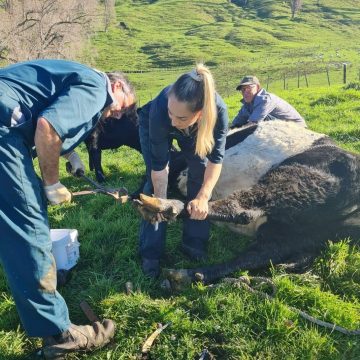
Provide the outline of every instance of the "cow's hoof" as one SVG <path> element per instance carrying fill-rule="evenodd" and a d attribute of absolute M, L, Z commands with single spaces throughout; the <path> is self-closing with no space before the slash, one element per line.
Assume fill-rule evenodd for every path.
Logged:
<path fill-rule="evenodd" d="M 169 288 L 174 291 L 180 291 L 189 286 L 195 279 L 193 275 L 189 270 L 185 269 L 181 269 L 177 270 L 173 269 L 163 269 L 164 284 L 166 284 L 166 286 L 169 290 Z"/>
<path fill-rule="evenodd" d="M 144 194 L 139 194 L 140 201 L 137 205 L 137 207 L 144 219 L 150 222 L 155 223 L 160 215 L 162 220 L 163 221 L 174 221 L 184 208 L 184 203 L 178 200 L 172 199 L 171 200 L 148 196 Z"/>

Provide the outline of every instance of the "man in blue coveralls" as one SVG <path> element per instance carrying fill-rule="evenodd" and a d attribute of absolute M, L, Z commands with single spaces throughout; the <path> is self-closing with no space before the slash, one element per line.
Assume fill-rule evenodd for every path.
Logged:
<path fill-rule="evenodd" d="M 66 154 L 76 169 L 78 162 L 72 151 L 89 133 L 101 117 L 115 116 L 133 100 L 133 93 L 122 73 L 102 73 L 75 62 L 60 60 L 37 60 L 16 64 L 0 69 L 0 227 L 1 231 L 0 246 L 0 259 L 4 269 L 23 325 L 28 335 L 43 338 L 43 354 L 48 359 L 61 359 L 67 352 L 88 351 L 103 346 L 114 336 L 115 327 L 112 319 L 84 326 L 77 326 L 70 322 L 67 305 L 56 289 L 56 266 L 52 255 L 45 195 L 52 204 L 58 204 L 71 199 L 71 194 L 59 181 L 59 155 Z M 35 145 L 43 181 L 37 177 L 33 167 L 31 151 Z"/>

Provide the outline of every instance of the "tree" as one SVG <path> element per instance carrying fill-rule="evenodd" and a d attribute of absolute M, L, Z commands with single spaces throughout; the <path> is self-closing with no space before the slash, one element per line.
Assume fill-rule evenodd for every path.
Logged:
<path fill-rule="evenodd" d="M 107 32 L 110 25 L 112 21 L 115 17 L 115 0 L 104 0 L 104 31 Z"/>
<path fill-rule="evenodd" d="M 0 33 L 0 58 L 8 62 L 14 62 L 39 58 L 74 58 L 77 50 L 82 46 L 96 18 L 96 8 L 98 4 L 96 0 L 64 0 L 60 1 L 54 0 L 2 0 L 0 4 L 3 10 L 0 14 L 0 20 L 1 24 Z"/>
<path fill-rule="evenodd" d="M 290 0 L 291 14 L 291 18 L 294 19 L 297 12 L 299 12 L 302 6 L 302 0 Z"/>

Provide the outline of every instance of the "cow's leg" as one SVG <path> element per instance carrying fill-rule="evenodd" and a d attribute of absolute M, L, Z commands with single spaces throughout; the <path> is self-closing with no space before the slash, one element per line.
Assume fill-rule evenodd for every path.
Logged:
<path fill-rule="evenodd" d="M 96 178 L 98 182 L 103 182 L 105 181 L 105 177 L 101 163 L 102 153 L 101 149 L 93 149 L 90 156 L 91 156 Z"/>
<path fill-rule="evenodd" d="M 89 160 L 89 167 L 91 171 L 95 171 L 96 179 L 97 177 L 98 182 L 104 182 L 105 178 L 101 164 L 101 148 L 99 142 L 99 135 L 96 131 L 88 137 L 85 141 L 85 143 L 87 148 Z"/>
<path fill-rule="evenodd" d="M 256 241 L 246 250 L 240 254 L 232 261 L 211 266 L 206 266 L 190 269 L 163 269 L 163 275 L 170 283 L 172 289 L 179 290 L 195 281 L 201 281 L 207 284 L 211 283 L 236 271 L 241 270 L 249 270 L 264 269 L 271 265 L 283 264 L 289 271 L 301 271 L 310 263 L 319 252 L 319 249 L 311 249 L 304 253 L 300 238 L 291 240 L 292 246 L 282 246 L 291 239 L 271 239 L 269 237 L 268 241 Z"/>
<path fill-rule="evenodd" d="M 240 269 L 252 270 L 265 267 L 271 264 L 287 263 L 291 257 L 292 262 L 300 261 L 304 253 L 311 254 L 317 254 L 331 234 L 335 231 L 339 223 L 339 214 L 333 214 L 333 210 L 338 202 L 335 195 L 339 193 L 340 184 L 339 179 L 326 172 L 297 164 L 276 169 L 265 176 L 260 183 L 249 190 L 236 192 L 227 198 L 211 202 L 210 210 L 218 215 L 234 217 L 244 211 L 244 209 L 253 210 L 261 209 L 266 217 L 265 221 L 256 230 L 256 242 L 235 259 L 227 263 L 192 269 L 171 270 L 166 274 L 169 280 L 174 282 L 176 288 L 181 283 L 187 283 L 200 277 L 207 283 Z M 314 233 L 314 218 L 318 222 Z"/>
<path fill-rule="evenodd" d="M 208 284 L 233 272 L 242 269 L 251 270 L 260 268 L 264 268 L 270 265 L 271 263 L 276 264 L 280 263 L 284 260 L 276 247 L 267 246 L 255 243 L 244 252 L 238 255 L 237 258 L 229 262 L 211 266 L 207 266 L 190 269 L 164 269 L 163 274 L 166 279 L 169 280 L 172 289 L 179 290 L 194 281 L 201 281 Z"/>

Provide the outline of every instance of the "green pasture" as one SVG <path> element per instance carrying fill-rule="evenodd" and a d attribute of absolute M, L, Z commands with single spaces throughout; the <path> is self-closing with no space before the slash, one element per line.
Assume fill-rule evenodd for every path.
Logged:
<path fill-rule="evenodd" d="M 115 19 L 108 32 L 98 31 L 92 39 L 82 60 L 106 71 L 117 69 L 127 72 L 136 87 L 141 105 L 155 96 L 162 88 L 175 80 L 180 74 L 191 69 L 196 62 L 205 62 L 215 74 L 218 90 L 222 96 L 227 97 L 235 93 L 236 84 L 243 75 L 252 73 L 257 75 L 265 87 L 274 91 L 297 88 L 339 85 L 343 83 L 343 63 L 347 65 L 347 82 L 360 81 L 360 8 L 358 0 L 346 0 L 341 2 L 334 0 L 304 0 L 301 12 L 292 21 L 289 7 L 285 1 L 271 0 L 248 0 L 246 6 L 239 6 L 243 1 L 214 0 L 204 1 L 180 0 L 123 0 L 117 2 Z"/>
<path fill-rule="evenodd" d="M 324 86 L 327 82 L 324 70 L 335 71 L 343 63 L 347 63 L 358 71 L 360 64 L 359 60 L 360 44 L 360 9 L 358 0 L 337 1 L 333 0 L 304 0 L 302 10 L 295 19 L 291 21 L 290 10 L 286 1 L 270 0 L 249 0 L 247 6 L 235 5 L 246 1 L 211 0 L 205 1 L 179 0 L 162 0 L 152 1 L 123 0 L 117 2 L 116 19 L 108 32 L 99 32 L 92 40 L 92 45 L 96 49 L 92 57 L 95 65 L 105 70 L 118 69 L 129 71 L 181 71 L 192 66 L 196 61 L 203 61 L 212 68 L 216 68 L 220 76 L 220 81 L 229 81 L 245 73 L 254 72 L 264 78 L 282 79 L 285 73 L 286 77 L 295 77 L 298 71 L 304 73 L 324 72 Z M 155 79 L 154 83 L 144 80 L 151 93 L 159 80 Z"/>
<path fill-rule="evenodd" d="M 351 329 L 360 328 L 360 251 L 356 239 L 345 239 L 340 243 L 334 244 L 330 241 L 325 251 L 305 274 L 286 273 L 280 266 L 260 273 L 271 278 L 279 289 L 274 301 L 265 300 L 245 290 L 225 285 L 214 290 L 198 283 L 180 293 L 172 293 L 160 288 L 160 281 L 149 280 L 143 276 L 137 251 L 137 241 L 140 218 L 130 204 L 121 205 L 103 195 L 76 197 L 70 204 L 49 208 L 51 228 L 75 228 L 79 230 L 80 254 L 79 264 L 73 269 L 71 281 L 60 290 L 69 305 L 72 321 L 79 324 L 87 322 L 79 307 L 80 300 L 87 300 L 99 316 L 116 320 L 117 330 L 115 340 L 106 348 L 83 357 L 87 359 L 138 359 L 142 343 L 156 328 L 157 323 L 173 322 L 160 336 L 152 350 L 152 359 L 198 359 L 205 346 L 218 359 L 360 359 L 360 344 L 357 336 L 348 336 L 307 322 L 290 309 L 290 305 L 303 310 L 315 317 Z M 360 123 L 358 115 L 360 104 L 360 92 L 356 83 L 347 90 L 340 86 L 289 90 L 278 94 L 293 103 L 306 118 L 311 129 L 329 134 L 343 147 L 360 153 Z M 19 319 L 3 273 L 0 274 L 0 360 L 28 359 L 27 355 L 40 345 L 40 340 L 27 338 L 19 324 Z M 145 171 L 141 156 L 129 147 L 113 151 L 105 151 L 103 164 L 109 186 L 126 186 L 131 192 L 137 188 Z M 225 228 L 212 226 L 208 264 L 229 260 L 247 246 L 251 239 L 235 236 Z M 169 225 L 166 250 L 161 266 L 178 268 L 199 265 L 189 261 L 180 253 L 181 221 Z M 66 174 L 63 161 L 61 167 L 61 181 L 73 191 L 88 188 L 85 183 Z M 238 109 L 238 94 L 225 99 L 232 118 Z M 128 280 L 134 284 L 134 294 L 126 295 L 125 284 Z M 87 161 L 86 149 L 81 145 L 80 154 L 83 160 Z M 239 270 L 234 276 L 247 273 Z M 70 359 L 80 359 L 73 355 Z"/>
<path fill-rule="evenodd" d="M 358 336 L 349 336 L 309 323 L 289 308 L 296 307 L 319 319 L 351 329 L 360 329 L 360 258 L 359 239 L 347 239 L 335 244 L 329 239 L 328 247 L 305 274 L 290 274 L 281 267 L 268 268 L 259 274 L 273 279 L 278 291 L 274 301 L 266 300 L 243 289 L 225 285 L 213 289 L 197 283 L 180 293 L 170 293 L 160 287 L 160 281 L 149 280 L 143 276 L 137 251 L 140 217 L 130 204 L 121 205 L 103 195 L 91 195 L 76 198 L 69 204 L 48 208 L 51 228 L 74 228 L 79 230 L 80 258 L 68 284 L 59 290 L 68 303 L 72 321 L 78 325 L 88 322 L 79 307 L 80 300 L 86 300 L 100 317 L 114 319 L 118 328 L 114 341 L 106 348 L 85 356 L 70 355 L 68 359 L 138 360 L 142 343 L 156 328 L 157 323 L 172 322 L 154 344 L 151 354 L 155 360 L 197 360 L 205 347 L 219 360 L 301 360 L 360 360 L 360 341 Z M 360 5 L 358 0 L 304 0 L 302 10 L 293 21 L 285 1 L 271 0 L 250 0 L 245 8 L 227 0 L 122 0 L 116 2 L 116 18 L 108 32 L 97 32 L 82 56 L 82 61 L 104 70 L 124 69 L 135 86 L 139 104 L 143 105 L 198 61 L 204 61 L 214 73 L 218 91 L 228 105 L 231 120 L 239 109 L 240 96 L 235 87 L 241 76 L 250 73 L 258 75 L 263 85 L 291 103 L 304 115 L 310 128 L 329 135 L 343 148 L 360 154 L 360 75 Z M 0 360 L 32 359 L 29 355 L 40 345 L 40 340 L 27 338 L 21 326 L 4 274 L 0 267 Z M 141 155 L 125 147 L 117 150 L 103 152 L 103 165 L 109 187 L 126 186 L 130 192 L 138 188 L 145 170 Z M 213 226 L 209 246 L 209 259 L 203 264 L 214 264 L 232 259 L 248 245 L 251 239 L 237 236 L 222 227 Z M 200 265 L 189 261 L 180 253 L 181 221 L 168 226 L 166 251 L 162 261 L 162 267 L 180 268 Z M 67 175 L 63 159 L 61 165 L 61 182 L 74 192 L 88 188 L 85 182 Z M 124 288 L 127 280 L 134 284 L 134 294 L 127 295 Z M 347 64 L 347 89 L 343 85 L 343 63 Z M 86 148 L 81 144 L 79 154 L 87 165 Z M 244 268 L 233 276 L 248 274 Z"/>

